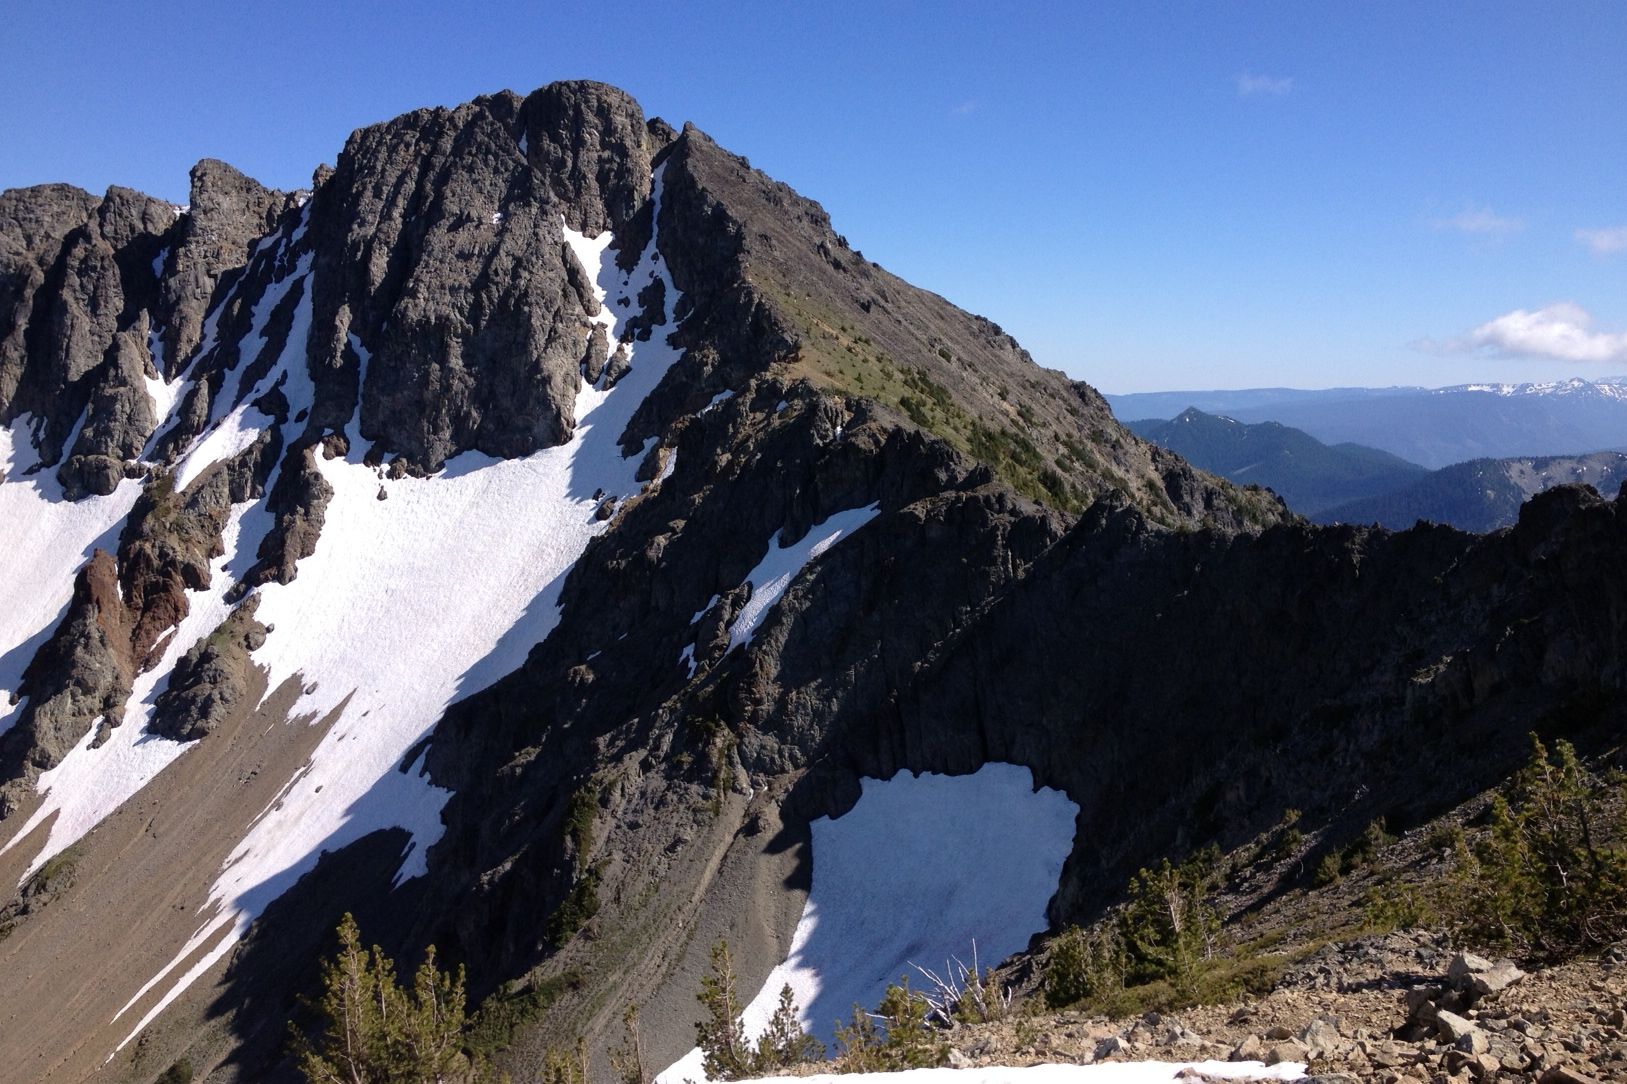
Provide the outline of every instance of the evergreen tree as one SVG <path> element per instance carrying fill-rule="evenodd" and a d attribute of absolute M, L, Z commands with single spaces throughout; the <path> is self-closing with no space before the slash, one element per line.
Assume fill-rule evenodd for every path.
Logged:
<path fill-rule="evenodd" d="M 1489 834 L 1472 847 L 1466 839 L 1458 841 L 1458 864 L 1449 899 L 1459 933 L 1474 943 L 1507 947 L 1526 957 L 1557 959 L 1602 946 L 1627 935 L 1627 851 L 1603 840 L 1621 835 L 1620 813 L 1612 811 L 1607 784 L 1586 770 L 1569 742 L 1557 742 L 1553 754 L 1532 734 L 1532 759 L 1514 778 L 1507 794 L 1493 800 Z"/>
<path fill-rule="evenodd" d="M 323 995 L 317 1007 L 326 1019 L 326 1027 L 315 1042 L 296 1030 L 294 1035 L 299 1067 L 310 1084 L 482 1084 L 493 1079 L 482 1062 L 469 1060 L 462 1048 L 466 1001 L 462 968 L 450 976 L 436 967 L 434 947 L 429 948 L 409 991 L 397 982 L 393 961 L 376 945 L 364 952 L 354 918 L 346 913 L 338 928 L 339 955 L 322 963 Z"/>
<path fill-rule="evenodd" d="M 750 1076 L 752 1072 L 752 1052 L 745 1039 L 741 1005 L 730 951 L 726 941 L 719 939 L 710 951 L 710 972 L 701 979 L 701 989 L 697 996 L 707 1015 L 696 1024 L 698 1046 L 703 1051 L 705 1073 L 711 1080 L 732 1080 Z"/>
<path fill-rule="evenodd" d="M 755 1072 L 762 1074 L 804 1063 L 824 1059 L 825 1053 L 824 1046 L 814 1037 L 806 1033 L 800 1020 L 791 986 L 787 983 L 782 987 L 776 1009 L 764 1033 L 758 1040 L 755 1053 Z"/>
<path fill-rule="evenodd" d="M 1141 869 L 1130 884 L 1130 900 L 1119 915 L 1119 929 L 1128 964 L 1127 981 L 1134 983 L 1168 979 L 1178 991 L 1188 991 L 1195 982 L 1199 966 L 1209 955 L 1212 942 L 1219 929 L 1218 919 L 1205 900 L 1204 858 L 1200 855 L 1176 868 L 1165 858 L 1157 870 Z"/>

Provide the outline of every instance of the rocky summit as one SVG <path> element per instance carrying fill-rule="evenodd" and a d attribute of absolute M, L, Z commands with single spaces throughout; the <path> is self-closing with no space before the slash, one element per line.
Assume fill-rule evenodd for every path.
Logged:
<path fill-rule="evenodd" d="M 491 1058 L 520 1081 L 580 1039 L 597 1076 L 630 1004 L 640 1005 L 646 1064 L 670 1066 L 694 1046 L 695 988 L 715 940 L 728 939 L 748 997 L 787 957 L 820 865 L 812 841 L 903 772 L 968 778 L 997 763 L 1027 770 L 1025 788 L 1071 801 L 1076 832 L 1016 940 L 1097 919 L 1138 869 L 1212 845 L 1231 852 L 1293 815 L 1306 839 L 1342 845 L 1379 817 L 1396 831 L 1425 825 L 1502 783 L 1527 757 L 1526 733 L 1558 727 L 1587 756 L 1613 749 L 1627 676 L 1627 501 L 1573 485 L 1541 493 L 1500 533 L 1311 526 L 1266 491 L 1214 478 L 1125 430 L 1094 388 L 1038 365 L 1001 327 L 895 277 L 850 246 L 821 208 L 688 125 L 676 130 L 612 87 L 576 81 L 409 114 L 356 132 L 305 192 L 272 192 L 219 161 L 196 165 L 186 207 L 116 188 L 99 197 L 57 184 L 0 193 L 0 874 L 0 1062 L 15 1079 L 156 1081 L 183 1064 L 207 1081 L 298 1080 L 287 1033 L 313 1026 L 308 1003 L 342 913 L 399 959 L 462 964 Z M 1298 1027 L 1280 1042 L 1413 1053 L 1467 1003 L 1437 999 L 1416 1040 Z M 1457 1052 L 1476 1059 L 1552 1042 L 1509 1020 Z M 1245 905 L 1258 910 L 1308 887 L 1287 865 Z M 942 899 L 901 903 L 890 938 L 948 908 Z M 881 819 L 873 850 L 884 864 L 908 825 Z M 1114 1037 L 1141 1045 L 1170 1028 L 1158 1019 Z"/>

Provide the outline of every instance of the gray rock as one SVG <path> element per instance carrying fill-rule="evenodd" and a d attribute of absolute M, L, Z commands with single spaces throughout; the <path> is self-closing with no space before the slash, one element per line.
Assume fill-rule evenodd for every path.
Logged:
<path fill-rule="evenodd" d="M 1455 986 L 1461 989 L 1467 987 L 1469 976 L 1491 970 L 1493 966 L 1491 961 L 1477 955 L 1466 953 L 1460 953 L 1454 957 L 1448 965 L 1447 978 Z"/>
<path fill-rule="evenodd" d="M 1455 1045 L 1461 1040 L 1477 1034 L 1483 1043 L 1484 1033 L 1469 1020 L 1453 1012 L 1442 1009 L 1436 1012 L 1435 1023 L 1440 1038 L 1444 1041 Z"/>
<path fill-rule="evenodd" d="M 1268 1050 L 1267 1044 L 1260 1036 L 1250 1035 L 1244 1038 L 1232 1051 L 1229 1057 L 1230 1061 L 1262 1061 Z"/>
<path fill-rule="evenodd" d="M 1293 1039 L 1277 1042 L 1269 1046 L 1263 1059 L 1268 1066 L 1281 1064 L 1285 1062 L 1305 1062 L 1309 1056 L 1309 1052 L 1305 1046 L 1297 1041 Z"/>
<path fill-rule="evenodd" d="M 147 316 L 157 302 L 158 277 L 152 267 L 175 218 L 168 206 L 125 188 L 111 188 L 100 201 L 70 186 L 49 185 L 0 193 L 0 423 L 28 413 L 41 420 L 31 438 L 38 461 L 52 466 L 69 457 L 60 474 L 70 500 L 91 492 L 109 492 L 122 476 L 124 460 L 137 455 L 154 423 L 145 392 Z M 79 426 L 72 448 L 66 443 Z"/>
<path fill-rule="evenodd" d="M 171 246 L 159 289 L 160 334 L 163 345 L 164 377 L 179 375 L 199 343 L 207 308 L 224 294 L 240 276 L 254 242 L 272 231 L 293 203 L 294 196 L 267 188 L 222 161 L 204 158 L 191 170 L 188 212 L 179 218 L 169 239 Z"/>
<path fill-rule="evenodd" d="M 1556 1066 L 1549 1069 L 1539 1078 L 1540 1084 L 1602 1084 L 1597 1078 L 1568 1066 Z"/>
<path fill-rule="evenodd" d="M 1475 998 L 1492 997 L 1500 993 L 1509 986 L 1525 977 L 1525 973 L 1514 965 L 1511 960 L 1499 960 L 1488 970 L 1471 975 L 1468 980 L 1469 991 Z"/>
<path fill-rule="evenodd" d="M 1128 1057 L 1134 1053 L 1133 1043 L 1121 1036 L 1115 1035 L 1104 1038 L 1097 1043 L 1093 1055 L 1095 1060 L 1102 1060 L 1114 1057 Z"/>
<path fill-rule="evenodd" d="M 1332 1056 L 1343 1050 L 1348 1044 L 1341 1034 L 1336 1024 L 1328 1020 L 1320 1018 L 1313 1021 L 1299 1034 L 1298 1039 L 1307 1049 L 1311 1058 L 1324 1058 Z"/>

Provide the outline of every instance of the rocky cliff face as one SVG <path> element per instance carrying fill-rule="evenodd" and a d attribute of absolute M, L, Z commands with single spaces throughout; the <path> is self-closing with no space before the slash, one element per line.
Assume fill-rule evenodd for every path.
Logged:
<path fill-rule="evenodd" d="M 1492 780 L 1523 748 L 1501 740 L 1580 697 L 1612 713 L 1622 681 L 1620 592 L 1601 580 L 1623 549 L 1622 508 L 1569 490 L 1544 499 L 1511 535 L 1314 529 L 1295 522 L 1270 495 L 1220 482 L 1125 432 L 1091 388 L 1039 367 L 998 327 L 893 277 L 848 246 L 821 209 L 688 127 L 676 132 L 612 87 L 574 82 L 409 115 L 356 133 L 308 194 L 273 194 L 216 162 L 195 169 L 191 208 L 49 186 L 0 196 L 0 497 L 23 573 L 1 585 L 0 647 L 1 876 L 26 881 L 51 860 L 81 871 L 49 906 L 31 904 L 0 948 L 1 1055 L 79 1080 L 111 1054 L 129 1080 L 151 1080 L 184 1052 L 226 1081 L 275 1075 L 292 1000 L 341 910 L 410 955 L 432 940 L 519 1023 L 501 1057 L 521 1072 L 564 1037 L 605 1035 L 629 998 L 647 1005 L 652 1062 L 683 1052 L 698 947 L 727 929 L 753 983 L 777 960 L 807 879 L 807 822 L 852 805 L 860 777 L 1015 761 L 1080 803 L 1082 831 L 1051 908 L 1058 922 L 1088 914 L 1136 863 L 1271 822 L 1289 803 L 1336 825 L 1377 807 L 1420 810 Z M 1444 785 L 1419 766 L 1453 754 L 1467 732 L 1481 749 Z M 83 996 L 23 998 L 28 976 L 49 972 Z M 90 913 L 119 933 L 69 951 Z"/>

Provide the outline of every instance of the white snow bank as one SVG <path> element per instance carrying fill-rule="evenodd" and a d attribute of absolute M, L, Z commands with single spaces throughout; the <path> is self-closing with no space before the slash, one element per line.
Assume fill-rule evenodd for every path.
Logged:
<path fill-rule="evenodd" d="M 947 957 L 968 958 L 975 940 L 980 961 L 992 963 L 1026 947 L 1031 936 L 1047 927 L 1045 911 L 1073 842 L 1078 805 L 1053 788 L 1034 789 L 1030 770 L 1010 764 L 988 764 L 971 776 L 901 773 L 886 781 L 864 779 L 859 802 L 844 816 L 812 822 L 812 884 L 786 960 L 775 969 L 743 1013 L 747 1038 L 759 1036 L 776 1006 L 782 985 L 792 986 L 805 1028 L 829 1044 L 835 1022 L 848 1020 L 855 1004 L 874 1009 L 888 986 L 907 973 L 918 983 L 912 963 L 940 972 Z M 698 1048 L 659 1075 L 658 1084 L 704 1080 Z"/>
<path fill-rule="evenodd" d="M 213 416 L 224 402 L 234 404 L 226 415 L 207 429 L 175 466 L 175 487 L 182 491 L 214 463 L 227 460 L 245 450 L 269 425 L 272 419 L 252 403 L 278 385 L 289 403 L 289 420 L 284 429 L 294 426 L 292 419 L 314 402 L 314 386 L 307 366 L 307 343 L 312 316 L 313 280 L 310 273 L 311 253 L 303 255 L 292 275 L 268 287 L 254 309 L 251 330 L 245 337 L 237 372 L 236 394 L 227 398 L 224 387 L 210 409 Z M 272 313 L 296 284 L 300 284 L 301 292 L 282 351 L 270 370 L 251 388 L 244 386 L 248 368 L 265 342 L 265 332 Z"/>
<path fill-rule="evenodd" d="M 1148 1062 L 1105 1063 L 1089 1065 L 1050 1064 L 1024 1067 L 948 1068 L 917 1069 L 890 1073 L 878 1073 L 760 1078 L 790 1084 L 1160 1084 L 1178 1079 L 1183 1070 L 1192 1069 L 1211 1078 L 1245 1081 L 1256 1080 L 1288 1081 L 1303 1078 L 1306 1067 L 1300 1063 L 1281 1063 L 1269 1067 L 1259 1062 Z"/>
<path fill-rule="evenodd" d="M 638 492 L 638 457 L 623 458 L 617 442 L 632 414 L 679 354 L 660 333 L 647 342 L 629 344 L 631 370 L 609 390 L 581 387 L 576 400 L 577 427 L 570 443 L 510 461 L 467 452 L 430 478 L 382 479 L 383 472 L 363 463 L 364 443 L 353 421 L 348 458 L 318 462 L 333 491 L 314 553 L 300 563 L 293 583 L 262 586 L 257 620 L 275 628 L 253 658 L 269 671 L 271 688 L 298 674 L 303 688 L 294 714 L 318 718 L 340 714 L 311 757 L 230 855 L 209 899 L 215 913 L 163 971 L 124 1008 L 129 1011 L 188 959 L 203 953 L 146 1011 L 124 1042 L 128 1043 L 180 993 L 228 952 L 253 919 L 316 864 L 320 856 L 384 828 L 405 828 L 409 836 L 397 880 L 424 873 L 427 850 L 442 834 L 440 814 L 448 795 L 421 776 L 422 755 L 409 767 L 402 762 L 452 704 L 517 668 L 557 622 L 559 594 L 565 577 L 592 537 L 609 527 L 595 518 L 597 492 L 626 498 Z M 566 230 L 567 240 L 594 280 L 601 301 L 610 290 L 635 296 L 642 284 L 659 276 L 670 299 L 679 296 L 651 245 L 630 275 L 616 268 L 608 234 L 590 239 Z M 615 341 L 631 313 L 626 306 L 603 305 L 598 320 Z M 469 539 L 479 539 L 479 560 L 470 560 Z M 290 381 L 304 365 L 286 360 Z M 364 367 L 371 360 L 353 339 Z"/>
<path fill-rule="evenodd" d="M 801 540 L 788 546 L 783 541 L 782 531 L 761 562 L 747 575 L 744 582 L 752 584 L 751 596 L 730 627 L 730 648 L 749 641 L 767 613 L 783 594 L 791 582 L 806 564 L 820 556 L 845 537 L 857 530 L 879 513 L 879 503 L 837 513 L 809 530 Z"/>
<path fill-rule="evenodd" d="M 141 492 L 140 482 L 124 479 L 110 496 L 87 496 L 73 503 L 65 499 L 53 466 L 25 476 L 24 472 L 39 462 L 28 433 L 34 419 L 25 414 L 0 430 L 0 734 L 14 725 L 21 714 L 22 703 L 13 705 L 25 668 L 62 619 L 70 601 L 76 574 L 96 548 L 114 551 L 122 523 Z"/>
<path fill-rule="evenodd" d="M 164 347 L 156 321 L 149 331 L 148 342 L 149 350 L 156 377 L 144 377 L 144 383 L 153 408 L 155 424 L 148 443 L 159 433 L 173 413 L 176 404 L 185 385 L 181 377 L 170 380 L 165 379 L 165 362 Z"/>

